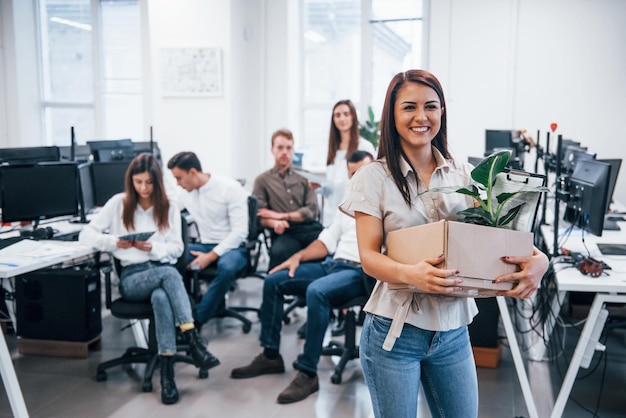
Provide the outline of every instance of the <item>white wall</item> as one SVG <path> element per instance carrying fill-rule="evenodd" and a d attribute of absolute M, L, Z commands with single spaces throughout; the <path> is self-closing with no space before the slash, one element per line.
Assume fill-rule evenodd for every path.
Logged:
<path fill-rule="evenodd" d="M 0 111 L 2 115 L 0 119 L 0 147 L 33 146 L 42 145 L 42 122 L 40 108 L 40 89 L 38 67 L 39 63 L 35 38 L 36 30 L 36 21 L 34 5 L 34 1 L 0 0 L 0 28 L 2 43 L 0 50 L 0 72 Z"/>
<path fill-rule="evenodd" d="M 623 45 L 626 34 L 626 2 L 621 0 L 435 0 L 430 3 L 428 68 L 439 77 L 445 89 L 449 115 L 449 137 L 453 152 L 460 158 L 483 153 L 485 129 L 524 127 L 534 133 L 540 128 L 543 142 L 550 123 L 557 122 L 562 135 L 587 145 L 601 157 L 626 157 L 626 125 L 621 122 L 626 110 L 626 58 Z M 298 9 L 296 0 L 181 0 L 174 3 L 167 0 L 142 0 L 147 7 L 149 47 L 145 53 L 146 132 L 151 124 L 165 159 L 184 148 L 197 151 L 207 171 L 246 179 L 248 188 L 257 174 L 271 166 L 270 135 L 276 128 L 287 127 L 299 133 L 298 50 Z M 41 123 L 39 119 L 34 1 L 0 0 L 1 23 L 0 75 L 0 146 L 43 145 Z M 223 55 L 224 95 L 218 98 L 162 98 L 160 88 L 159 50 L 164 47 L 195 47 L 222 47 Z M 616 198 L 626 203 L 626 170 L 625 166 L 616 189 Z"/>
<path fill-rule="evenodd" d="M 602 158 L 626 158 L 626 125 L 622 122 L 626 111 L 626 57 L 623 44 L 626 37 L 626 2 L 618 0 L 439 0 L 430 2 L 430 29 L 429 70 L 438 76 L 445 89 L 449 116 L 449 141 L 457 157 L 480 156 L 484 148 L 484 129 L 528 128 L 534 135 L 538 129 L 542 132 L 541 142 L 545 145 L 545 135 L 552 121 L 558 123 L 558 130 L 564 137 L 582 142 Z M 626 203 L 626 167 L 622 167 L 615 194 L 616 199 Z"/>

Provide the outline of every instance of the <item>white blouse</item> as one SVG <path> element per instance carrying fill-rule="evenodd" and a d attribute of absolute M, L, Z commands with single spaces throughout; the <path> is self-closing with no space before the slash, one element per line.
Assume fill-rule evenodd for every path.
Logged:
<path fill-rule="evenodd" d="M 169 229 L 159 230 L 154 220 L 152 207 L 145 210 L 138 205 L 135 211 L 134 220 L 135 230 L 128 230 L 123 226 L 122 215 L 124 192 L 112 197 L 81 232 L 79 236 L 79 243 L 95 248 L 100 251 L 111 252 L 114 257 L 120 260 L 122 266 L 137 264 L 148 261 L 155 261 L 174 264 L 182 254 L 184 247 L 182 239 L 180 211 L 175 203 L 171 202 L 168 214 Z M 117 237 L 131 233 L 157 231 L 148 240 L 152 245 L 151 251 L 147 252 L 135 248 L 121 249 L 117 247 Z"/>
<path fill-rule="evenodd" d="M 472 198 L 461 194 L 430 193 L 418 194 L 426 191 L 423 183 L 417 184 L 415 175 L 407 162 L 403 159 L 401 163 L 402 172 L 408 182 L 411 196 L 411 207 L 406 204 L 383 159 L 362 167 L 349 183 L 344 202 L 340 206 L 341 211 L 353 216 L 356 211 L 380 218 L 383 222 L 384 240 L 382 251 L 386 253 L 387 233 L 395 230 L 437 221 L 442 219 L 457 220 L 456 212 L 473 206 Z M 474 299 L 434 294 L 389 290 L 386 282 L 378 281 L 364 309 L 368 312 L 388 318 L 392 318 L 392 325 L 384 347 L 390 351 L 405 322 L 425 330 L 444 331 L 455 329 L 470 323 L 478 311 Z M 464 186 L 471 183 L 471 166 L 467 163 L 458 163 L 451 160 L 445 160 L 439 151 L 433 147 L 437 165 L 430 180 L 430 188 L 449 186 Z"/>

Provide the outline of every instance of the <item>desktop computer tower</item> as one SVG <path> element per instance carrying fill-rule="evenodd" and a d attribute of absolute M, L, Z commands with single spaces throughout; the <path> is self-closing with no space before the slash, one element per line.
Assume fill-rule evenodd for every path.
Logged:
<path fill-rule="evenodd" d="M 101 311 L 101 286 L 99 270 L 85 265 L 83 266 L 60 269 L 48 269 L 30 273 L 16 277 L 16 311 L 17 335 L 24 338 L 67 341 L 77 341 L 86 342 L 98 336 L 102 332 Z"/>

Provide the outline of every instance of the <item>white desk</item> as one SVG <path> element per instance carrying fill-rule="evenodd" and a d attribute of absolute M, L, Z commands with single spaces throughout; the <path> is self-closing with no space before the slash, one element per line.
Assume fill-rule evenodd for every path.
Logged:
<path fill-rule="evenodd" d="M 30 247 L 22 245 L 23 251 L 18 247 L 10 246 L 0 251 L 0 277 L 5 287 L 9 286 L 8 290 L 13 291 L 7 282 L 16 276 L 41 269 L 91 256 L 95 253 L 93 249 L 79 245 L 77 242 L 51 241 L 32 242 L 38 244 L 44 252 L 37 257 L 30 253 Z M 19 418 L 28 417 L 28 413 L 15 372 L 10 354 L 2 331 L 0 331 L 0 372 L 14 416 Z M 9 309 L 12 320 L 15 324 L 15 316 L 13 310 Z M 66 247 L 68 251 L 62 252 L 60 247 Z M 31 246 L 33 251 L 37 250 L 35 246 Z M 21 240 L 18 244 L 25 242 Z"/>
<path fill-rule="evenodd" d="M 601 254 L 596 243 L 626 243 L 626 223 L 620 222 L 621 231 L 604 231 L 602 237 L 585 234 L 586 250 L 582 242 L 580 230 L 574 231 L 567 241 L 563 243 L 563 247 L 587 255 L 587 248 L 591 256 L 608 264 L 612 269 L 608 271 L 610 276 L 602 275 L 596 278 L 584 275 L 574 268 L 559 269 L 559 264 L 555 265 L 555 275 L 561 300 L 565 292 L 588 292 L 595 293 L 595 296 L 566 374 L 550 416 L 554 418 L 561 417 L 583 359 L 585 351 L 602 309 L 605 303 L 626 303 L 626 256 L 606 256 Z M 551 226 L 542 226 L 542 233 L 547 244 L 551 246 L 554 232 Z M 544 329 L 548 336 L 551 331 L 550 327 Z M 559 305 L 553 303 L 553 309 Z"/>

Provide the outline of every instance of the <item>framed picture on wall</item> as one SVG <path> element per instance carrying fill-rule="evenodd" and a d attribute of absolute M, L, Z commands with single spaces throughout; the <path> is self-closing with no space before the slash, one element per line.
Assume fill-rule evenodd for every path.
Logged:
<path fill-rule="evenodd" d="M 167 97 L 212 97 L 223 96 L 221 48 L 162 48 L 160 52 L 162 79 L 162 96 Z"/>

